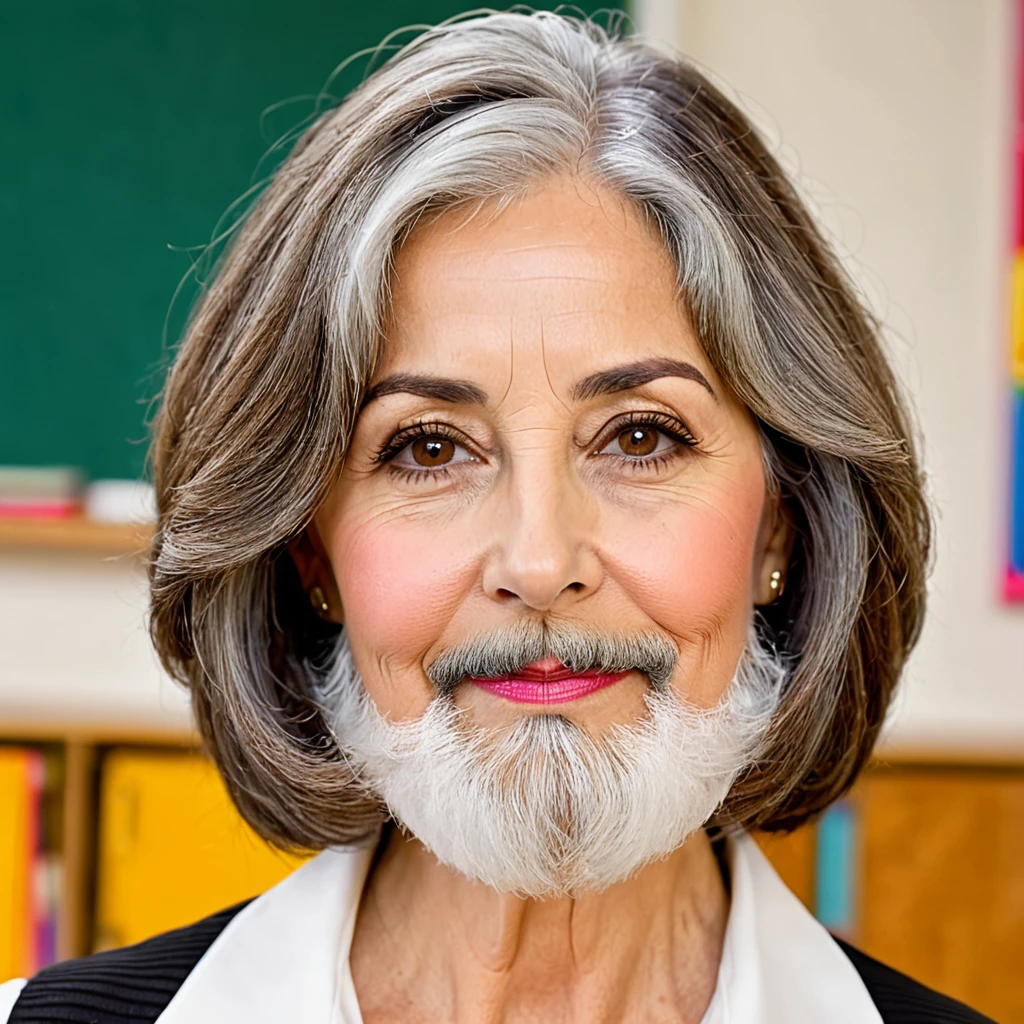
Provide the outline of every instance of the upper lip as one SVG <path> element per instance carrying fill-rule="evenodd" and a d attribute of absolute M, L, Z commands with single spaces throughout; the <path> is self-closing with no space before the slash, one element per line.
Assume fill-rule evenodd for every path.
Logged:
<path fill-rule="evenodd" d="M 536 682 L 552 682 L 568 678 L 576 678 L 604 674 L 605 670 L 598 667 L 594 667 L 584 670 L 571 669 L 563 665 L 558 668 L 535 668 L 530 664 L 499 678 L 508 679 L 515 679 Z"/>

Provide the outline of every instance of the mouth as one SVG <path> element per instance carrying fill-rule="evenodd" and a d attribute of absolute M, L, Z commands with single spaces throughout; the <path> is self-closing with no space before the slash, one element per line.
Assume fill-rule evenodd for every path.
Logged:
<path fill-rule="evenodd" d="M 493 677 L 468 677 L 468 681 L 488 692 L 515 703 L 541 705 L 566 703 L 576 700 L 616 683 L 628 675 L 628 671 L 610 672 L 599 669 L 581 671 L 569 669 L 553 658 L 546 658 L 541 661 L 532 663 L 511 674 Z"/>

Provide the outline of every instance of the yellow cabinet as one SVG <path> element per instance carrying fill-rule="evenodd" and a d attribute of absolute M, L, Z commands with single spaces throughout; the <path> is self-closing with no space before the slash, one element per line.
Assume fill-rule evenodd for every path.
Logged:
<path fill-rule="evenodd" d="M 267 890 L 291 872 L 302 861 L 268 847 L 238 815 L 212 763 L 198 754 L 115 749 L 104 757 L 100 774 L 100 818 L 97 854 L 97 897 L 95 932 L 97 949 L 129 944 L 191 922 Z"/>

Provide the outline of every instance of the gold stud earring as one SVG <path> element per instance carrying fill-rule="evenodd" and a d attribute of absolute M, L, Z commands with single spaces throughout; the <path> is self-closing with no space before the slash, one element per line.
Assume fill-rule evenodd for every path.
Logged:
<path fill-rule="evenodd" d="M 312 607 L 321 613 L 326 613 L 330 609 L 322 589 L 318 586 L 314 586 L 309 592 L 309 597 Z"/>
<path fill-rule="evenodd" d="M 784 588 L 781 570 L 775 570 L 771 573 L 769 586 L 773 593 L 773 600 L 779 599 L 782 595 Z"/>

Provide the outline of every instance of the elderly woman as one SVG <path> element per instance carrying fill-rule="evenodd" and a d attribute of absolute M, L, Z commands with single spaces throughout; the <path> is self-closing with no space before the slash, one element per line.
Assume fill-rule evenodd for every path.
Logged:
<path fill-rule="evenodd" d="M 11 1021 L 311 1024 L 534 1021 L 771 1024 L 978 1021 L 983 1019 L 833 939 L 783 886 L 747 832 L 796 828 L 846 791 L 869 755 L 921 621 L 930 526 L 908 416 L 870 318 L 772 157 L 742 115 L 689 64 L 564 16 L 512 14 L 473 16 L 420 35 L 308 130 L 245 221 L 195 312 L 163 397 L 153 450 L 160 519 L 152 557 L 152 633 L 165 665 L 190 688 L 198 724 L 243 816 L 273 844 L 322 852 L 265 896 L 139 946 L 60 965 L 6 989 Z"/>

